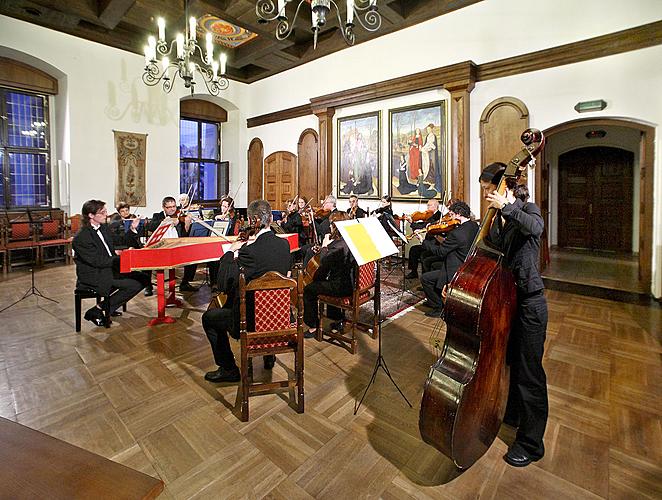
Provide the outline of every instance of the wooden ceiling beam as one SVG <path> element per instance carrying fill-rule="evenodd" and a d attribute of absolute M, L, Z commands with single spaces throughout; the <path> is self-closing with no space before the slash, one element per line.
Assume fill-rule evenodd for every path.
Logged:
<path fill-rule="evenodd" d="M 136 0 L 98 0 L 97 3 L 98 4 L 99 20 L 104 26 L 110 29 L 114 29 L 124 17 L 126 14 L 136 2 Z"/>

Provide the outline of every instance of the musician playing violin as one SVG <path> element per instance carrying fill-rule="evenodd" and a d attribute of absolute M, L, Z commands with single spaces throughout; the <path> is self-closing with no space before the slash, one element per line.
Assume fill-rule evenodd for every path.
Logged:
<path fill-rule="evenodd" d="M 287 200 L 287 211 L 283 219 L 276 222 L 278 223 L 286 233 L 294 233 L 299 235 L 299 240 L 305 239 L 304 227 L 297 200 L 296 198 L 294 199 Z"/>
<path fill-rule="evenodd" d="M 449 208 L 449 217 L 460 221 L 459 225 L 455 226 L 448 234 L 441 244 L 436 245 L 429 240 L 424 240 L 422 246 L 439 260 L 433 267 L 439 268 L 422 273 L 421 284 L 425 293 L 428 303 L 433 309 L 425 314 L 430 317 L 441 317 L 443 312 L 442 291 L 451 280 L 468 255 L 479 228 L 478 224 L 472 220 L 470 207 L 462 201 L 456 201 Z"/>
<path fill-rule="evenodd" d="M 405 217 L 410 223 L 412 231 L 423 229 L 430 224 L 438 222 L 442 215 L 440 211 L 440 202 L 436 199 L 430 199 L 427 203 L 427 218 L 419 221 L 414 221 L 410 215 Z M 409 253 L 409 258 L 408 267 L 410 271 L 405 278 L 412 279 L 418 277 L 418 265 L 422 257 L 429 257 L 430 255 L 421 244 L 410 248 Z M 433 239 L 433 235 L 426 235 L 424 239 Z M 424 238 L 420 236 L 419 240 L 422 242 Z"/>
<path fill-rule="evenodd" d="M 350 207 L 347 210 L 347 212 L 350 216 L 350 218 L 354 219 L 366 217 L 367 215 L 366 211 L 359 207 L 358 204 L 359 201 L 358 196 L 353 194 L 349 198 L 349 203 Z"/>
<path fill-rule="evenodd" d="M 315 274 L 313 281 L 304 288 L 304 322 L 309 328 L 304 337 L 309 338 L 313 337 L 318 323 L 318 303 L 317 299 L 319 295 L 343 296 L 352 295 L 354 288 L 356 263 L 346 243 L 335 226 L 335 222 L 351 219 L 347 213 L 336 211 L 329 216 L 331 232 L 325 235 L 320 253 L 320 265 Z M 336 321 L 331 327 L 342 331 L 343 323 L 343 311 L 328 305 L 327 316 Z"/>
<path fill-rule="evenodd" d="M 237 240 L 220 259 L 217 279 L 219 290 L 227 294 L 229 299 L 222 308 L 210 309 L 202 315 L 202 324 L 211 346 L 217 369 L 206 373 L 205 379 L 212 382 L 238 382 L 241 377 L 230 346 L 228 335 L 236 339 L 240 339 L 240 303 L 238 291 L 239 267 L 243 268 L 247 284 L 253 279 L 257 278 L 269 271 L 276 271 L 286 276 L 291 266 L 290 248 L 287 241 L 278 237 L 270 228 L 272 220 L 271 205 L 265 200 L 255 200 L 247 207 L 247 215 L 251 222 L 257 221 L 259 229 L 255 239 L 249 242 Z M 248 295 L 246 306 L 248 330 L 254 329 L 254 311 L 252 295 Z M 264 356 L 264 365 L 267 370 L 274 366 L 275 356 Z"/>
<path fill-rule="evenodd" d="M 548 316 L 547 304 L 544 295 L 544 285 L 538 269 L 540 242 L 544 224 L 539 207 L 528 201 L 529 191 L 525 185 L 517 185 L 514 179 L 509 179 L 505 196 L 495 191 L 506 168 L 504 163 L 494 163 L 485 167 L 479 178 L 483 194 L 490 206 L 500 210 L 500 216 L 494 220 L 487 241 L 504 252 L 506 265 L 512 270 L 516 281 L 517 295 L 517 309 L 510 334 L 506 359 L 510 366 L 510 386 L 504 422 L 517 428 L 516 439 L 503 458 L 511 466 L 522 467 L 542 458 L 545 450 L 543 440 L 548 414 L 546 377 L 542 362 Z"/>
<path fill-rule="evenodd" d="M 325 235 L 331 233 L 329 217 L 331 213 L 337 212 L 336 205 L 337 201 L 334 196 L 328 196 L 323 202 L 321 207 L 315 211 L 315 218 L 314 216 L 318 238 L 322 239 Z"/>
<path fill-rule="evenodd" d="M 176 202 L 174 197 L 168 196 L 162 200 L 162 205 L 163 211 L 154 213 L 150 221 L 147 225 L 147 229 L 150 233 L 157 229 L 164 220 L 169 219 L 173 224 L 165 234 L 164 238 L 175 238 L 188 236 L 192 221 L 191 215 L 189 214 L 180 219 Z M 198 289 L 190 284 L 194 277 L 197 269 L 197 264 L 192 264 L 184 267 L 184 275 L 179 287 L 180 291 L 197 291 Z"/>
<path fill-rule="evenodd" d="M 234 208 L 234 200 L 230 196 L 226 196 L 221 199 L 218 210 L 215 210 L 215 220 L 227 220 L 229 223 L 225 231 L 224 235 L 235 235 L 235 227 L 238 222 L 236 214 Z"/>

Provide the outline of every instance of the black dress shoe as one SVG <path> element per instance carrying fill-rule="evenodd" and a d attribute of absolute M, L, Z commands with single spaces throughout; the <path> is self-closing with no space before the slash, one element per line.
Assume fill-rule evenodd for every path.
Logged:
<path fill-rule="evenodd" d="M 443 309 L 435 308 L 425 313 L 425 316 L 435 318 L 439 318 L 443 317 Z"/>
<path fill-rule="evenodd" d="M 147 288 L 145 288 L 144 292 L 144 296 L 153 296 L 153 288 L 151 287 Z"/>
<path fill-rule="evenodd" d="M 217 383 L 224 382 L 239 382 L 241 377 L 239 369 L 235 367 L 234 369 L 229 370 L 219 367 L 217 370 L 205 373 L 204 379 L 208 381 Z"/>
<path fill-rule="evenodd" d="M 526 453 L 520 450 L 513 447 L 503 456 L 504 461 L 510 465 L 514 467 L 524 467 L 529 465 L 530 463 L 538 461 L 541 458 L 533 458 Z"/>
<path fill-rule="evenodd" d="M 412 270 L 414 271 L 411 271 L 406 275 L 405 276 L 406 279 L 413 279 L 418 278 L 418 274 L 416 270 Z"/>
<path fill-rule="evenodd" d="M 91 322 L 96 326 L 100 327 L 105 326 L 105 319 L 103 313 L 100 309 L 94 307 L 85 312 L 84 319 Z"/>
<path fill-rule="evenodd" d="M 275 363 L 276 357 L 275 355 L 264 355 L 263 358 L 264 368 L 268 370 L 270 370 L 274 367 Z"/>
<path fill-rule="evenodd" d="M 182 282 L 179 287 L 180 292 L 194 292 L 198 291 L 198 288 L 191 285 L 190 283 L 186 282 Z"/>
<path fill-rule="evenodd" d="M 118 310 L 117 310 L 111 313 L 112 318 L 113 317 L 118 317 L 122 316 L 122 312 Z"/>
<path fill-rule="evenodd" d="M 304 334 L 304 339 L 309 339 L 317 337 L 315 332 L 306 331 Z"/>

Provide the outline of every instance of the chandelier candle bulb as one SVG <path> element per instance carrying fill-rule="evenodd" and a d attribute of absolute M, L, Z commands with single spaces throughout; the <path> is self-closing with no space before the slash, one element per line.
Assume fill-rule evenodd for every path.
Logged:
<path fill-rule="evenodd" d="M 158 37 L 159 41 L 164 41 L 165 39 L 165 22 L 164 18 L 160 17 L 157 19 L 158 29 Z"/>
<path fill-rule="evenodd" d="M 148 45 L 145 45 L 144 48 L 145 64 L 146 68 L 149 64 L 150 62 L 150 57 L 151 51 Z"/>
<path fill-rule="evenodd" d="M 207 62 L 208 64 L 212 64 L 213 58 L 213 48 L 212 37 L 212 33 L 207 33 L 206 36 L 206 50 Z"/>
<path fill-rule="evenodd" d="M 168 57 L 163 57 L 162 62 L 161 60 L 163 72 L 165 73 L 167 70 L 169 66 L 169 61 Z"/>
<path fill-rule="evenodd" d="M 286 18 L 285 13 L 286 0 L 278 0 L 278 17 L 281 18 Z"/>
<path fill-rule="evenodd" d="M 221 75 L 225 75 L 226 71 L 227 56 L 225 53 L 221 53 L 220 58 L 220 69 Z"/>
<path fill-rule="evenodd" d="M 149 36 L 148 39 L 148 45 L 150 52 L 150 60 L 152 61 L 156 60 L 156 40 L 154 36 Z"/>
<path fill-rule="evenodd" d="M 345 23 L 349 26 L 353 26 L 354 14 L 354 0 L 346 0 L 347 19 L 347 23 Z"/>
<path fill-rule="evenodd" d="M 176 35 L 177 51 L 177 58 L 179 59 L 183 59 L 184 51 L 184 35 L 180 33 Z"/>
<path fill-rule="evenodd" d="M 196 23 L 196 18 L 192 16 L 189 20 L 189 40 L 196 41 L 197 34 L 196 31 L 196 27 L 197 21 Z"/>
<path fill-rule="evenodd" d="M 219 63 L 214 60 L 211 64 L 212 66 L 213 75 L 213 79 L 214 83 L 216 80 L 217 82 L 218 76 Z"/>

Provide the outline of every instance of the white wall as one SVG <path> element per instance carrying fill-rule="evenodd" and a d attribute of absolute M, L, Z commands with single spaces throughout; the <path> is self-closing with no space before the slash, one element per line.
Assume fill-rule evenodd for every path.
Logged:
<path fill-rule="evenodd" d="M 60 84 L 59 95 L 53 99 L 56 119 L 50 124 L 53 147 L 51 164 L 57 167 L 57 160 L 63 160 L 70 163 L 70 198 L 71 212 L 78 213 L 84 201 L 91 198 L 100 198 L 113 205 L 116 169 L 113 130 L 117 130 L 148 134 L 146 174 L 147 190 L 147 207 L 138 210 L 148 215 L 160 209 L 161 200 L 164 196 L 177 194 L 179 190 L 179 99 L 187 94 L 180 80 L 171 94 L 165 94 L 160 87 L 146 87 L 140 79 L 145 61 L 143 57 L 6 17 L 0 15 L 0 54 L 30 63 L 58 77 Z M 222 130 L 231 139 L 224 143 L 222 159 L 230 161 L 232 179 L 240 178 L 246 167 L 244 140 L 246 117 L 244 100 L 246 85 L 233 82 L 218 103 L 229 110 L 229 120 Z M 35 64 L 35 59 L 41 60 L 43 64 Z"/>

